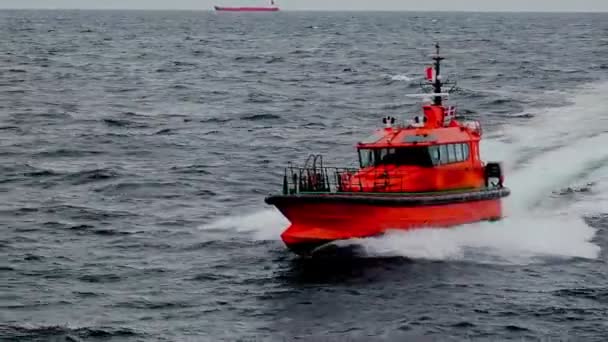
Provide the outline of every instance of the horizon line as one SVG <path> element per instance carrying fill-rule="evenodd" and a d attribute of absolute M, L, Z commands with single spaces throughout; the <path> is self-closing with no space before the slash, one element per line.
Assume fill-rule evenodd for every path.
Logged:
<path fill-rule="evenodd" d="M 392 10 L 388 9 L 384 10 L 372 9 L 343 9 L 339 10 L 329 9 L 286 9 L 280 8 L 280 12 L 339 12 L 344 13 L 355 12 L 384 13 L 389 12 L 416 13 L 511 13 L 566 14 L 603 14 L 608 13 L 608 10 L 545 10 L 541 11 L 535 10 L 471 10 L 467 9 L 457 10 L 420 10 L 396 9 Z M 198 12 L 217 12 L 212 8 L 88 8 L 66 7 L 28 7 L 24 8 L 14 7 L 10 7 L 4 8 L 0 7 L 0 11 L 31 10 L 35 10 L 54 11 L 58 10 L 79 11 L 170 11 L 181 12 L 185 11 Z"/>

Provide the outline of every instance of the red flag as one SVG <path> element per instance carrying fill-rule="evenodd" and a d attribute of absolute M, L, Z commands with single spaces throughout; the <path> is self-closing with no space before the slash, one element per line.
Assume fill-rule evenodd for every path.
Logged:
<path fill-rule="evenodd" d="M 428 66 L 425 71 L 426 71 L 426 77 L 428 81 L 430 81 L 434 82 L 435 80 L 436 75 L 435 70 L 432 66 Z"/>

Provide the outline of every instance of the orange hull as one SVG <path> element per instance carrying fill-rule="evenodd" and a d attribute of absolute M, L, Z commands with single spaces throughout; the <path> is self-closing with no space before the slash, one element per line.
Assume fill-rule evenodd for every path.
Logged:
<path fill-rule="evenodd" d="M 447 227 L 488 220 L 499 220 L 502 216 L 502 207 L 500 198 L 482 200 L 416 206 L 385 203 L 378 203 L 352 202 L 347 200 L 343 202 L 323 201 L 271 201 L 292 224 L 281 235 L 283 241 L 290 249 L 298 254 L 306 255 L 319 246 L 337 240 L 367 237 L 379 235 L 390 229 L 399 229 L 406 230 L 420 228 Z"/>

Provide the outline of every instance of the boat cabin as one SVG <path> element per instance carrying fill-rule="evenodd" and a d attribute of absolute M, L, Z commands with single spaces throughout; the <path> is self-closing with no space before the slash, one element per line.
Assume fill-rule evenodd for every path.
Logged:
<path fill-rule="evenodd" d="M 321 155 L 311 155 L 303 168 L 290 167 L 285 171 L 283 190 L 285 194 L 295 194 L 303 192 L 423 193 L 464 190 L 474 190 L 490 187 L 502 187 L 503 177 L 499 163 L 484 164 L 480 158 L 479 144 L 482 134 L 480 122 L 457 120 L 455 107 L 443 105 L 443 99 L 450 94 L 442 92 L 442 86 L 449 83 L 443 81 L 440 75 L 442 57 L 438 54 L 440 46 L 436 45 L 437 53 L 433 58 L 434 66 L 427 67 L 427 79 L 433 91 L 422 95 L 429 98 L 422 107 L 422 114 L 403 124 L 395 125 L 395 118 L 386 116 L 383 120 L 385 127 L 376 131 L 373 135 L 357 144 L 359 163 L 359 169 L 335 169 L 323 168 Z M 334 175 L 334 183 L 330 174 Z"/>
<path fill-rule="evenodd" d="M 429 119 L 423 120 L 422 126 L 415 123 L 398 127 L 389 127 L 379 130 L 371 137 L 357 145 L 360 169 L 350 177 L 344 188 L 367 192 L 427 192 L 479 188 L 485 185 L 483 165 L 479 155 L 479 143 L 481 136 L 479 125 L 474 122 L 460 123 L 453 119 L 439 127 Z"/>

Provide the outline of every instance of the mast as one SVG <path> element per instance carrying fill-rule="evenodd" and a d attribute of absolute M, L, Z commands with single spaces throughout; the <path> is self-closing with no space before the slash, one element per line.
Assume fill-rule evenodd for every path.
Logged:
<path fill-rule="evenodd" d="M 440 67 L 441 61 L 445 58 L 440 55 L 440 47 L 438 43 L 435 44 L 436 50 L 436 54 L 431 58 L 436 62 L 434 67 L 435 71 L 435 79 L 433 83 L 433 89 L 435 94 L 439 94 L 442 93 L 442 89 L 443 83 L 440 76 Z M 434 105 L 442 105 L 442 96 L 435 96 L 433 101 Z"/>

